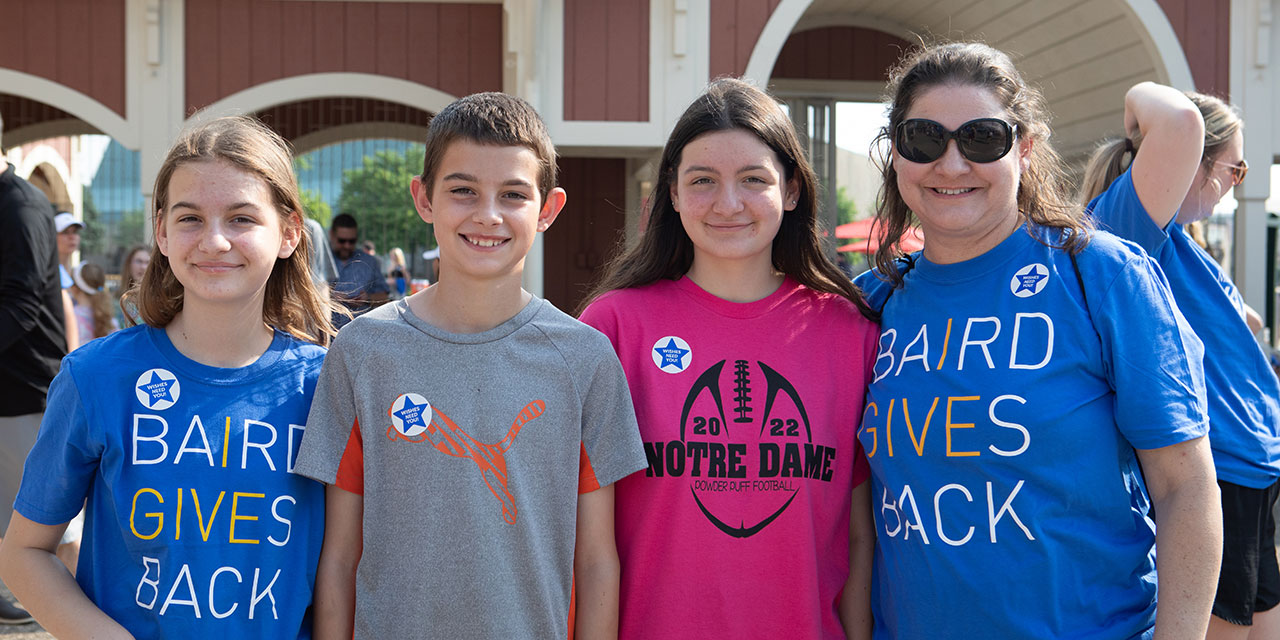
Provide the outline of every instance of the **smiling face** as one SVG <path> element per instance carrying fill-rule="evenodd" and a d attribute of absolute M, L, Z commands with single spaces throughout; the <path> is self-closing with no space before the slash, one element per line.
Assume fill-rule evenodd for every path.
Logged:
<path fill-rule="evenodd" d="M 1031 142 L 1019 136 L 1010 152 L 995 162 L 975 163 L 961 155 L 954 140 L 948 142 L 944 155 L 929 164 L 907 161 L 894 149 L 893 163 L 902 200 L 919 219 L 924 230 L 926 257 L 937 262 L 953 262 L 981 255 L 1007 237 L 1018 226 L 1017 197 L 1020 174 L 1028 167 Z M 951 131 L 969 121 L 980 118 L 995 118 L 1010 122 L 1009 116 L 992 91 L 972 85 L 948 84 L 921 89 L 904 118 L 932 119 Z"/>
<path fill-rule="evenodd" d="M 565 203 L 565 192 L 557 187 L 542 198 L 539 193 L 540 164 L 536 154 L 527 147 L 488 145 L 460 138 L 449 145 L 434 173 L 434 184 L 426 185 L 417 177 L 410 187 L 421 218 L 432 225 L 440 250 L 440 281 L 460 277 L 474 281 L 520 281 L 525 259 L 538 232 L 545 231 L 552 223 Z"/>
<path fill-rule="evenodd" d="M 728 268 L 752 270 L 767 276 L 772 273 L 772 243 L 780 228 L 784 212 L 795 209 L 798 190 L 795 180 L 786 180 L 784 170 L 776 153 L 751 132 L 739 129 L 709 132 L 694 139 L 683 148 L 670 191 L 673 206 L 680 215 L 681 224 L 695 247 L 691 272 Z"/>
<path fill-rule="evenodd" d="M 283 216 L 272 200 L 266 181 L 223 160 L 182 163 L 173 173 L 168 186 L 168 210 L 160 212 L 156 233 L 157 247 L 167 258 L 174 275 L 184 288 L 184 311 L 197 304 L 208 309 L 209 305 L 261 306 L 266 283 L 279 259 L 290 257 L 299 240 L 299 224 L 282 225 Z"/>
<path fill-rule="evenodd" d="M 1201 163 L 1190 188 L 1176 216 L 1176 221 L 1180 224 L 1188 224 L 1208 217 L 1218 202 L 1233 188 L 1232 165 L 1238 166 L 1243 160 L 1243 137 L 1241 131 L 1236 131 L 1215 158 Z"/>

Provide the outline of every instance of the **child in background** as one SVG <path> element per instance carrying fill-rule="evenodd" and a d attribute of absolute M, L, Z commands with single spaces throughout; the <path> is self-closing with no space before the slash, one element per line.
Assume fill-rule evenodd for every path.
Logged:
<path fill-rule="evenodd" d="M 120 267 L 120 281 L 115 293 L 119 301 L 114 311 L 120 326 L 134 326 L 139 320 L 135 304 L 126 305 L 124 298 L 127 292 L 143 279 L 150 260 L 150 253 L 145 246 L 135 245 L 125 254 Z"/>
<path fill-rule="evenodd" d="M 678 121 L 663 152 L 647 227 L 637 246 L 614 260 L 580 318 L 608 335 L 622 362 L 634 399 L 650 469 L 617 483 L 617 544 L 622 566 L 621 638 L 868 638 L 870 633 L 870 583 L 873 536 L 867 462 L 856 437 L 876 342 L 876 328 L 857 288 L 825 257 L 817 228 L 816 179 L 788 117 L 769 95 L 738 79 L 714 81 Z"/>
<path fill-rule="evenodd" d="M 39 437 L 27 460 L 11 525 L 0 549 L 0 576 L 41 624 L 57 637 L 150 638 L 310 638 L 309 606 L 323 532 L 323 486 L 291 472 L 331 328 L 330 313 L 308 275 L 308 245 L 302 230 L 303 212 L 285 141 L 253 119 L 222 118 L 186 131 L 167 155 L 156 179 L 155 250 L 142 285 L 132 294 L 144 324 L 114 333 L 67 356 L 53 382 Z M 82 559 L 74 579 L 52 556 L 62 530 L 87 500 Z"/>
<path fill-rule="evenodd" d="M 604 337 L 521 288 L 524 262 L 537 234 L 549 228 L 565 203 L 565 192 L 555 186 L 555 152 L 541 119 L 525 101 L 504 94 L 484 92 L 455 101 L 432 119 L 427 136 L 423 174 L 411 183 L 416 207 L 440 243 L 440 282 L 353 320 L 334 343 L 321 376 L 297 471 L 327 483 L 328 518 L 317 583 L 317 638 L 392 638 L 565 638 L 575 627 L 579 638 L 603 638 L 616 634 L 618 569 L 613 533 L 613 482 L 645 466 L 623 371 Z"/>
<path fill-rule="evenodd" d="M 106 273 L 97 263 L 81 262 L 72 271 L 74 286 L 70 289 L 72 296 L 82 344 L 99 337 L 103 337 L 120 328 L 111 314 L 111 296 L 105 290 Z"/>

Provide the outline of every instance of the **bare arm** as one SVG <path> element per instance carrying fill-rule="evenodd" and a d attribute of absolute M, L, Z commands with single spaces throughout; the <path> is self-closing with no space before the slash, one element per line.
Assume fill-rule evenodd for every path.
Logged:
<path fill-rule="evenodd" d="M 1152 499 L 1157 523 L 1158 602 L 1154 639 L 1204 639 L 1215 594 L 1223 543 L 1220 497 L 1207 436 L 1194 440 L 1157 449 L 1137 450 Z"/>
<path fill-rule="evenodd" d="M 78 333 L 78 322 L 75 315 L 73 302 L 68 292 L 64 288 L 61 293 L 63 307 L 64 323 L 64 328 L 67 344 L 67 352 L 75 350 L 80 345 L 80 341 Z"/>
<path fill-rule="evenodd" d="M 1138 151 L 1132 165 L 1132 176 L 1137 195 L 1153 221 L 1162 228 L 1172 220 L 1187 194 L 1200 164 L 1204 142 L 1204 123 L 1197 107 L 1182 92 L 1170 87 L 1144 81 L 1132 87 L 1125 96 L 1125 129 L 1128 136 L 1138 142 Z"/>
<path fill-rule="evenodd" d="M 330 484 L 326 489 L 326 512 L 324 540 L 317 570 L 314 600 L 314 637 L 318 640 L 350 640 L 353 636 L 355 608 L 355 588 L 356 570 L 362 554 L 363 497 Z"/>
<path fill-rule="evenodd" d="M 574 568 L 576 587 L 576 616 L 574 636 L 583 640 L 616 639 L 618 634 L 620 567 L 614 535 L 614 487 L 610 485 L 579 496 L 578 503 Z"/>
<path fill-rule="evenodd" d="M 132 639 L 132 635 L 91 602 L 54 552 L 67 524 L 54 526 L 39 524 L 14 511 L 0 551 L 0 575 L 6 584 L 45 629 L 57 638 L 72 639 Z"/>
<path fill-rule="evenodd" d="M 872 617 L 870 599 L 872 567 L 875 541 L 875 534 L 870 495 L 870 480 L 866 480 L 853 489 L 851 502 L 850 535 L 849 577 L 844 587 L 839 607 L 839 615 L 847 637 L 851 640 L 869 640 L 872 635 Z"/>

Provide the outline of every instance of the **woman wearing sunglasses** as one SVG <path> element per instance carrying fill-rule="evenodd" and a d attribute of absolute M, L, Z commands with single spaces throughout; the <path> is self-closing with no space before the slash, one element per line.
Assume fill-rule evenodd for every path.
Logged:
<path fill-rule="evenodd" d="M 1050 145 L 1042 97 L 1025 83 L 1006 55 L 982 44 L 957 43 L 928 47 L 909 56 L 891 75 L 889 125 L 882 135 L 892 142 L 877 216 L 887 233 L 874 270 L 857 278 L 872 307 L 883 311 L 879 348 L 859 436 L 872 470 L 872 498 L 877 535 L 873 607 L 876 638 L 1103 638 L 1204 637 L 1221 543 L 1205 413 L 1201 344 L 1179 315 L 1156 264 L 1134 246 L 1091 228 L 1067 193 L 1059 158 Z M 891 245 L 915 219 L 924 230 L 924 251 L 898 260 Z"/>
<path fill-rule="evenodd" d="M 1086 172 L 1084 196 L 1100 226 L 1142 246 L 1161 266 L 1182 312 L 1205 346 L 1205 372 L 1212 451 L 1222 498 L 1224 541 L 1223 560 L 1208 638 L 1280 638 L 1280 570 L 1277 566 L 1273 512 L 1280 488 L 1280 385 L 1245 320 L 1246 305 L 1225 271 L 1189 237 L 1184 225 L 1208 217 L 1219 200 L 1246 176 L 1241 119 L 1228 105 L 1216 98 L 1144 82 L 1131 88 L 1126 97 L 1125 126 L 1131 137 L 1105 142 L 1094 155 Z M 1194 125 L 1203 116 L 1204 129 Z"/>

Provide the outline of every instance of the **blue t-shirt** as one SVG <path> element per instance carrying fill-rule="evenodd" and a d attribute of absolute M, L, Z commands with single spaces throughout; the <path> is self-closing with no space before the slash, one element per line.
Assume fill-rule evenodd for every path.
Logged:
<path fill-rule="evenodd" d="M 85 505 L 86 521 L 76 580 L 94 603 L 138 638 L 310 638 L 309 610 L 324 527 L 324 485 L 291 473 L 325 350 L 277 331 L 270 348 L 250 366 L 228 370 L 199 364 L 179 354 L 163 330 L 141 325 L 91 342 L 66 357 L 52 385 L 39 437 L 28 458 L 14 509 L 30 519 L 50 526 L 67 522 Z"/>
<path fill-rule="evenodd" d="M 1211 430 L 1210 440 L 1218 478 L 1234 484 L 1254 488 L 1268 488 L 1280 475 L 1280 383 L 1244 319 L 1244 302 L 1233 283 L 1217 262 L 1191 239 L 1180 224 L 1172 223 L 1165 230 L 1156 225 L 1139 200 L 1128 170 L 1088 205 L 1100 226 L 1140 245 L 1159 263 L 1167 277 L 1175 299 L 1189 323 L 1206 346 L 1205 373 Z"/>
<path fill-rule="evenodd" d="M 876 638 L 1133 638 L 1150 636 L 1155 616 L 1154 524 L 1134 448 L 1159 448 L 1203 436 L 1206 430 L 1201 344 L 1179 315 L 1156 264 L 1136 247 L 1102 232 L 1075 258 L 1087 287 L 1087 309 L 1069 254 L 1045 246 L 1020 229 L 987 253 L 967 261 L 942 266 L 918 254 L 897 291 L 868 272 L 856 279 L 874 309 L 884 307 L 879 348 L 859 435 L 872 469 L 872 499 L 878 538 L 872 587 Z"/>

